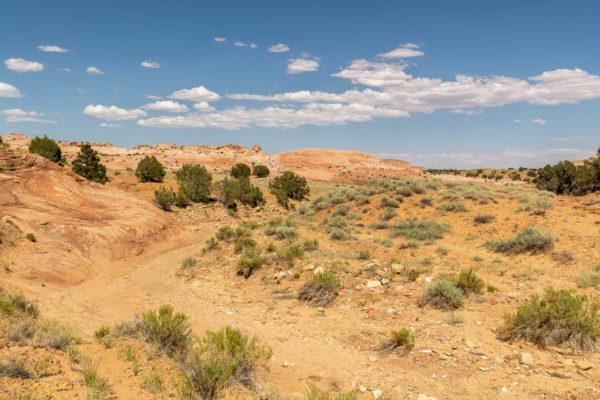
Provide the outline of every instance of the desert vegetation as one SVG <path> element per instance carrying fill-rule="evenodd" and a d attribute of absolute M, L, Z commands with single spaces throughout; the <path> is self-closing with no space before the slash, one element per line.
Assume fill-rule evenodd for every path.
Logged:
<path fill-rule="evenodd" d="M 74 303 L 62 302 L 55 284 L 28 286 L 41 305 L 5 291 L 0 298 L 0 329 L 4 346 L 0 351 L 0 386 L 11 387 L 10 395 L 40 396 L 51 380 L 75 398 L 164 398 L 187 399 L 248 398 L 414 398 L 423 393 L 441 398 L 460 398 L 467 390 L 480 397 L 505 387 L 514 395 L 586 396 L 597 374 L 599 254 L 594 244 L 598 231 L 593 200 L 559 196 L 531 185 L 452 181 L 433 178 L 371 179 L 367 184 L 344 184 L 309 181 L 292 172 L 261 176 L 249 162 L 216 171 L 197 164 L 171 165 L 153 178 L 142 178 L 137 169 L 120 167 L 105 184 L 156 202 L 168 215 L 150 206 L 158 214 L 180 225 L 150 246 L 150 251 L 110 265 L 115 277 L 104 271 L 69 289 Z M 48 232 L 35 224 L 19 230 L 6 220 L 0 222 L 0 256 L 0 276 L 12 284 L 24 275 L 19 260 L 6 255 L 14 248 L 24 252 L 48 251 Z M 149 156 L 136 159 L 137 166 L 155 164 Z M 510 174 L 529 175 L 529 170 L 513 170 Z M 133 238 L 118 242 L 122 247 L 137 240 Z M 88 324 L 72 324 L 80 315 Z M 58 313 L 49 299 L 63 305 Z M 560 378 L 565 387 L 552 386 Z M 477 388 L 468 383 L 477 376 Z M 99 286 L 110 279 L 110 287 Z"/>
<path fill-rule="evenodd" d="M 87 180 L 103 184 L 107 182 L 106 167 L 101 163 L 97 151 L 92 149 L 92 147 L 88 144 L 83 144 L 80 149 L 80 151 L 72 162 L 72 168 L 73 172 L 83 177 Z"/>

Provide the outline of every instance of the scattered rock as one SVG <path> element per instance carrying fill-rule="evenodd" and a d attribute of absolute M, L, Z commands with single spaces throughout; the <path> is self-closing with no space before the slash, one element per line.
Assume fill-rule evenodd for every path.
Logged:
<path fill-rule="evenodd" d="M 394 273 L 398 274 L 402 274 L 404 269 L 401 264 L 393 264 L 391 265 L 391 269 Z"/>
<path fill-rule="evenodd" d="M 583 360 L 579 360 L 574 362 L 575 365 L 578 369 L 583 371 L 587 371 L 593 368 L 594 367 L 593 364 L 590 363 Z"/>
<path fill-rule="evenodd" d="M 387 278 L 383 278 L 382 277 L 381 282 L 383 285 L 387 285 L 390 281 L 391 280 Z"/>
<path fill-rule="evenodd" d="M 377 280 L 369 280 L 366 285 L 367 288 L 370 289 L 380 287 L 382 286 L 381 282 Z"/>
<path fill-rule="evenodd" d="M 379 399 L 383 394 L 383 392 L 379 389 L 375 389 L 372 391 L 372 395 L 374 399 Z"/>
<path fill-rule="evenodd" d="M 273 280 L 277 282 L 275 283 L 280 283 L 282 279 L 283 280 L 286 276 L 286 273 L 284 272 L 278 272 L 273 276 Z"/>
<path fill-rule="evenodd" d="M 374 355 L 369 355 L 368 358 L 369 361 L 372 362 L 376 362 L 378 359 L 378 357 Z"/>
<path fill-rule="evenodd" d="M 283 367 L 287 368 L 291 367 L 291 364 L 286 360 L 284 360 L 282 366 L 283 364 Z"/>
<path fill-rule="evenodd" d="M 396 315 L 397 315 L 397 310 L 395 308 L 391 307 L 386 310 L 386 313 L 391 316 Z"/>
<path fill-rule="evenodd" d="M 316 275 L 322 273 L 326 272 L 325 271 L 325 269 L 321 266 L 318 267 L 313 270 L 313 274 Z"/>
<path fill-rule="evenodd" d="M 529 366 L 533 366 L 534 362 L 534 358 L 532 354 L 530 353 L 524 352 L 522 352 L 518 354 L 518 359 L 520 364 L 528 365 Z"/>
<path fill-rule="evenodd" d="M 550 376 L 553 377 L 563 379 L 569 379 L 570 377 L 570 375 L 564 372 L 555 371 L 551 371 L 553 372 L 550 372 Z"/>

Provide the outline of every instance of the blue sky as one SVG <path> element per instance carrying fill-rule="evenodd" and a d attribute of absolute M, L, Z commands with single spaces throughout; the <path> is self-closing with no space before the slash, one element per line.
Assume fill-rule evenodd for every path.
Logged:
<path fill-rule="evenodd" d="M 428 167 L 535 166 L 561 159 L 577 159 L 594 153 L 600 142 L 600 4 L 596 1 L 309 1 L 298 2 L 264 1 L 102 1 L 4 1 L 0 15 L 0 133 L 46 134 L 57 139 L 104 141 L 126 146 L 144 143 L 221 144 L 259 144 L 270 153 L 305 147 L 323 147 L 366 151 L 388 158 L 403 158 Z"/>

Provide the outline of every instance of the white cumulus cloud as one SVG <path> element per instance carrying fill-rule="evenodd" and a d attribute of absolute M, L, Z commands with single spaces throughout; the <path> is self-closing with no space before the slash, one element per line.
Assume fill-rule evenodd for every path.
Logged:
<path fill-rule="evenodd" d="M 281 53 L 288 52 L 290 49 L 288 45 L 283 43 L 279 43 L 273 45 L 268 48 L 268 51 L 274 53 Z"/>
<path fill-rule="evenodd" d="M 34 61 L 30 61 L 20 58 L 10 58 L 5 61 L 5 65 L 7 69 L 21 73 L 28 72 L 39 72 L 44 70 L 44 65 L 38 62 Z"/>
<path fill-rule="evenodd" d="M 143 61 L 140 65 L 145 68 L 156 69 L 160 68 L 160 64 L 154 61 L 152 61 L 146 60 L 148 61 Z"/>
<path fill-rule="evenodd" d="M 21 97 L 21 93 L 20 93 L 19 89 L 12 85 L 4 82 L 0 82 L 0 97 L 11 98 L 17 98 Z"/>
<path fill-rule="evenodd" d="M 55 124 L 58 122 L 56 121 L 42 118 L 45 114 L 34 111 L 25 111 L 19 108 L 10 109 L 2 110 L 0 113 L 6 117 L 5 121 L 9 123 L 23 122 L 38 123 L 44 123 Z"/>
<path fill-rule="evenodd" d="M 290 59 L 287 68 L 287 74 L 296 74 L 310 72 L 318 71 L 320 66 L 317 60 L 308 59 L 304 59 L 300 58 L 301 59 Z"/>
<path fill-rule="evenodd" d="M 538 125 L 544 125 L 548 122 L 544 119 L 540 118 L 536 118 L 531 120 L 531 123 Z"/>
<path fill-rule="evenodd" d="M 227 39 L 223 37 L 214 37 L 214 39 L 213 40 L 218 43 L 221 43 L 226 42 Z"/>
<path fill-rule="evenodd" d="M 184 89 L 178 90 L 172 93 L 169 97 L 173 99 L 182 100 L 186 100 L 196 102 L 200 102 L 207 101 L 205 102 L 217 101 L 222 97 L 218 94 L 209 90 L 203 86 L 199 86 L 189 89 Z"/>
<path fill-rule="evenodd" d="M 119 128 L 123 126 L 121 124 L 113 123 L 102 122 L 100 125 L 100 127 L 107 128 Z"/>
<path fill-rule="evenodd" d="M 379 54 L 378 56 L 385 59 L 400 59 L 418 57 L 423 56 L 424 52 L 420 50 L 418 45 L 411 43 L 407 43 L 400 47 L 395 49 L 388 52 Z"/>
<path fill-rule="evenodd" d="M 45 52 L 58 53 L 65 53 L 69 51 L 70 50 L 54 45 L 41 45 L 37 47 L 39 51 Z"/>
<path fill-rule="evenodd" d="M 143 110 L 138 108 L 134 109 L 124 109 L 113 105 L 109 106 L 99 105 L 87 105 L 84 110 L 83 113 L 90 116 L 108 121 L 112 121 L 129 120 L 135 119 L 146 116 L 148 114 Z"/>
<path fill-rule="evenodd" d="M 153 103 L 147 104 L 143 107 L 148 110 L 152 110 L 167 111 L 173 113 L 179 113 L 188 112 L 189 108 L 185 105 L 171 100 L 165 100 L 161 101 L 157 101 Z"/>
<path fill-rule="evenodd" d="M 209 105 L 211 104 L 207 103 L 209 102 L 203 101 L 193 105 L 194 109 L 195 109 L 202 112 L 210 112 L 215 110 L 215 108 Z"/>
<path fill-rule="evenodd" d="M 86 72 L 91 75 L 104 75 L 104 72 L 102 71 L 98 68 L 94 66 L 91 66 L 86 68 Z"/>

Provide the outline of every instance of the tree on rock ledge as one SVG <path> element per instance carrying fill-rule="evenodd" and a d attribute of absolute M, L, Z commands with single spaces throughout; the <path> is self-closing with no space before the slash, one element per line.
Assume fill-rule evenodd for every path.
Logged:
<path fill-rule="evenodd" d="M 75 159 L 72 163 L 72 171 L 88 180 L 104 184 L 107 182 L 106 167 L 100 163 L 100 159 L 97 152 L 91 148 L 90 144 L 82 144 L 80 151 Z"/>

